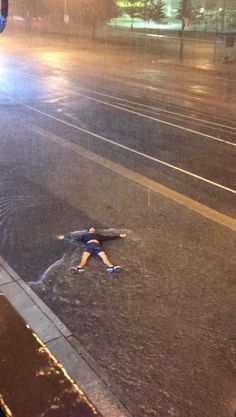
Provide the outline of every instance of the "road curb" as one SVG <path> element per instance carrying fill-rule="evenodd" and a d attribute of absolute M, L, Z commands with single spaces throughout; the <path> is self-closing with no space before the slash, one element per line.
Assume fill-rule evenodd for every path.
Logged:
<path fill-rule="evenodd" d="M 77 383 L 97 409 L 104 417 L 131 417 L 130 413 L 123 404 L 112 391 L 108 383 L 98 373 L 98 368 L 95 364 L 94 360 L 92 365 L 89 360 L 89 355 L 80 345 L 79 341 L 74 337 L 70 331 L 50 309 L 33 291 L 7 263 L 0 255 L 0 290 L 27 324 L 28 324 L 53 355 L 63 366 L 73 380 Z M 83 356 L 80 352 L 84 352 Z"/>

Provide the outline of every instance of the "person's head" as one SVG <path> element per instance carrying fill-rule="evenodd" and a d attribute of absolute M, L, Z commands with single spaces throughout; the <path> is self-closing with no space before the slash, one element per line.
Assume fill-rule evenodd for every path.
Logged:
<path fill-rule="evenodd" d="M 90 226 L 88 229 L 88 232 L 91 233 L 95 233 L 96 232 L 96 228 L 94 226 Z"/>

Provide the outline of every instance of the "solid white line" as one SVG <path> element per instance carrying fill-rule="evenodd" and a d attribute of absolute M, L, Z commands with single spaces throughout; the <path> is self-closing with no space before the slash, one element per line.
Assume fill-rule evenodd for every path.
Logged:
<path fill-rule="evenodd" d="M 140 103 L 130 100 L 115 96 L 106 94 L 104 93 L 98 92 L 95 90 L 86 89 L 81 87 L 77 87 L 77 89 L 94 94 L 100 95 L 105 97 L 110 98 L 130 104 L 138 106 L 159 112 L 168 113 L 166 114 L 182 117 L 182 118 L 194 120 L 200 122 L 198 121 L 217 127 L 221 127 L 226 129 L 236 131 L 236 128 L 232 126 L 228 126 L 223 124 L 217 123 L 203 119 L 197 118 L 199 117 L 190 116 L 175 112 L 157 107 L 152 106 Z M 76 93 L 78 92 L 73 92 Z"/>
<path fill-rule="evenodd" d="M 126 106 L 122 103 L 126 103 L 131 104 L 159 112 L 162 112 L 171 115 L 173 115 L 199 122 L 214 126 L 215 127 L 220 127 L 229 130 L 236 131 L 235 127 L 209 121 L 192 116 L 190 116 L 164 109 L 147 105 L 130 100 L 115 96 L 95 91 L 96 90 L 87 89 L 80 87 L 75 87 L 79 90 L 102 96 L 123 102 L 120 104 Z M 65 88 L 65 90 L 75 95 L 77 95 L 108 105 L 112 106 L 116 108 L 121 109 L 125 111 L 131 111 L 116 105 L 112 103 L 110 103 L 82 94 L 77 91 L 72 90 Z M 43 83 L 44 80 L 36 77 L 28 76 L 30 75 L 24 76 L 26 75 L 18 74 L 23 78 L 27 78 L 38 81 Z M 216 139 L 214 140 L 219 140 L 231 145 L 236 146 L 233 142 L 221 140 L 214 136 L 206 135 L 206 137 Z M 159 119 L 153 118 L 154 120 L 168 124 L 172 125 L 172 124 Z M 194 133 L 205 136 L 205 134 L 201 133 L 197 131 L 193 130 Z M 150 117 L 137 112 L 138 115 L 145 117 Z M 183 129 L 188 129 L 177 125 L 173 125 L 174 126 Z"/>
<path fill-rule="evenodd" d="M 132 110 L 113 104 L 82 94 L 81 94 L 77 92 L 76 94 L 80 96 L 103 104 L 107 106 L 115 108 L 123 111 L 126 112 L 140 116 L 144 118 L 164 124 L 181 130 L 195 134 L 202 137 L 226 144 L 231 146 L 236 147 L 236 143 L 231 142 L 227 140 L 221 139 L 214 136 L 203 133 L 200 132 L 189 128 L 184 127 L 174 123 L 168 122 L 158 118 L 140 113 L 136 111 Z M 72 94 L 72 91 L 68 90 L 66 90 L 71 92 Z"/>
<path fill-rule="evenodd" d="M 236 190 L 230 188 L 200 176 L 178 167 L 156 158 L 138 151 L 121 144 L 115 142 L 111 140 L 90 131 L 86 129 L 81 128 L 73 124 L 58 118 L 35 108 L 29 105 L 10 98 L 10 100 L 18 104 L 36 112 L 42 115 L 64 124 L 82 132 L 118 147 L 129 151 L 145 158 L 153 161 L 160 164 L 179 172 L 183 173 L 187 175 L 202 181 L 219 188 L 232 193 L 236 195 Z"/>
<path fill-rule="evenodd" d="M 230 217 L 226 215 L 208 207 L 203 204 L 196 201 L 191 198 L 177 192 L 130 169 L 122 166 L 103 157 L 77 144 L 75 144 L 57 135 L 31 124 L 27 124 L 25 127 L 40 135 L 44 138 L 46 138 L 55 143 L 68 149 L 74 153 L 79 155 L 117 174 L 132 181 L 150 191 L 150 190 L 163 196 L 183 206 L 188 209 L 193 211 L 207 218 L 236 232 L 236 219 Z M 56 192 L 53 190 L 49 187 L 50 192 Z"/>
<path fill-rule="evenodd" d="M 139 109 L 135 107 L 135 105 L 128 104 L 122 103 L 122 107 L 130 109 L 138 110 L 142 111 L 141 110 L 147 114 L 152 114 L 156 116 L 157 115 L 160 117 L 165 117 L 176 121 L 179 123 L 185 123 L 187 122 L 193 124 L 191 125 L 196 125 L 200 128 L 204 128 L 209 129 L 215 131 L 216 127 L 218 132 L 222 132 L 222 133 L 235 135 L 236 133 L 236 132 L 232 131 L 231 132 L 231 127 L 227 127 L 223 125 L 217 124 L 213 122 L 208 121 L 185 115 L 183 115 L 173 112 L 167 112 L 170 114 L 162 114 L 164 111 L 156 109 L 153 106 L 153 111 L 151 108 L 143 109 Z M 217 136 L 219 139 L 219 134 Z M 185 119 L 189 119 L 190 120 L 185 120 Z M 232 129 L 234 130 L 233 126 Z"/>

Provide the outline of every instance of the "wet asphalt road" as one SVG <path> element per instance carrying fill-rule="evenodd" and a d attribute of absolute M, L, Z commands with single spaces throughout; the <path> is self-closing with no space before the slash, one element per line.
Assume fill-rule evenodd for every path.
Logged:
<path fill-rule="evenodd" d="M 114 389 L 135 416 L 151 416 L 232 417 L 236 409 L 235 358 L 235 246 L 236 140 L 235 97 L 236 83 L 195 72 L 153 63 L 152 57 L 108 48 L 83 43 L 77 50 L 71 45 L 36 39 L 33 46 L 28 40 L 11 40 L 4 37 L 1 43 L 0 115 L 1 119 L 0 160 L 1 182 L 0 206 L 1 224 L 1 254 L 26 281 L 36 281 L 57 259 L 63 259 L 48 271 L 43 286 L 34 286 L 35 290 L 61 318 L 108 376 Z M 97 260 L 92 260 L 85 275 L 79 279 L 68 274 L 68 265 L 75 264 L 82 248 L 55 241 L 55 234 L 81 229 L 93 222 L 100 228 L 129 229 L 128 238 L 121 242 L 113 242 L 106 247 L 114 261 L 125 266 L 118 278 L 110 278 Z M 166 186 L 164 192 L 158 184 Z M 226 216 L 219 219 L 218 212 Z M 173 190 L 179 193 L 173 197 Z"/>

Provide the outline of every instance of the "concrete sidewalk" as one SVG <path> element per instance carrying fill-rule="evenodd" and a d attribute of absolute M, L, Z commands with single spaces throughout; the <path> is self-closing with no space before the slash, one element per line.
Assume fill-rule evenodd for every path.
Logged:
<path fill-rule="evenodd" d="M 0 256 L 0 290 L 24 320 L 57 360 L 61 363 L 69 375 L 79 386 L 103 417 L 131 417 L 130 414 L 115 395 L 111 391 L 108 385 L 98 373 L 96 369 L 96 364 L 92 363 L 92 359 L 79 344 L 70 331 L 32 290 Z M 11 372 L 14 373 L 14 368 Z"/>

